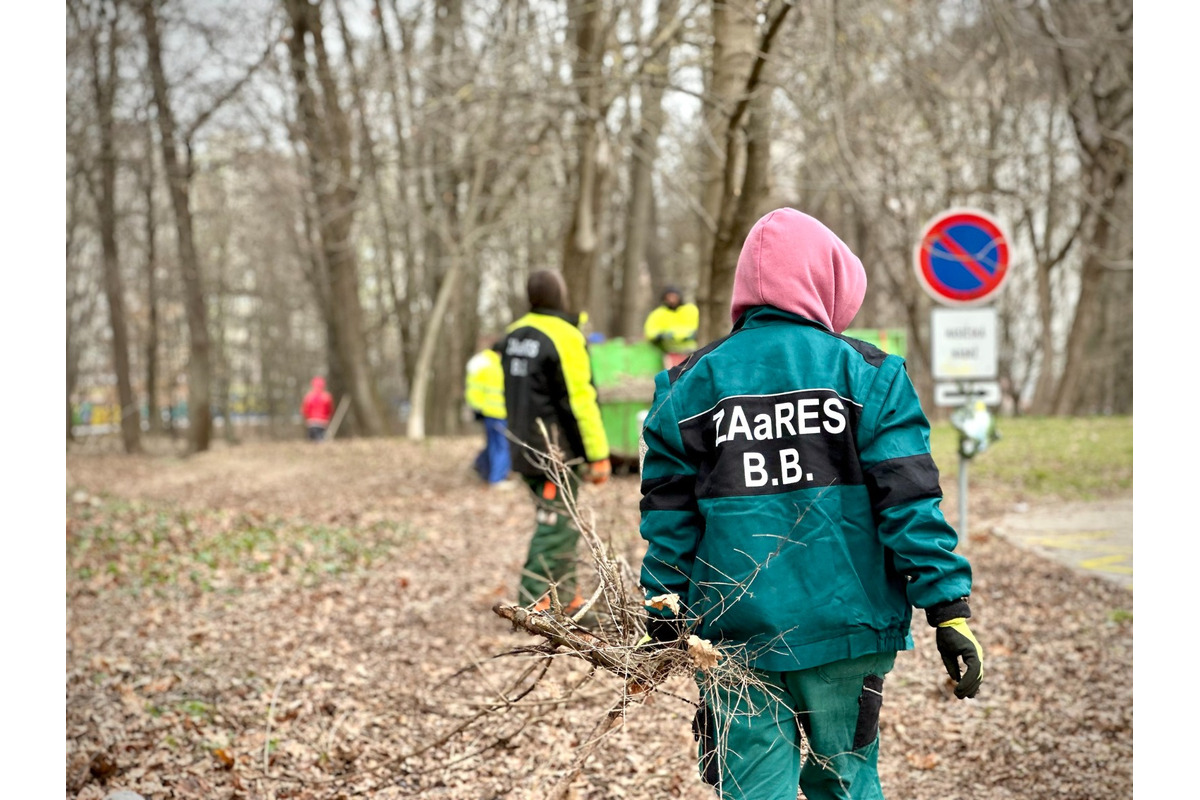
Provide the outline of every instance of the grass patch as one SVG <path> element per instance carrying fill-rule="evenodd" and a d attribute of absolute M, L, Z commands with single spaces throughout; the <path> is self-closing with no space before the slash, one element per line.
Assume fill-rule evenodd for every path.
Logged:
<path fill-rule="evenodd" d="M 261 518 L 212 510 L 185 511 L 166 504 L 131 503 L 123 500 L 98 498 L 84 504 L 68 502 L 67 553 L 68 583 L 140 592 L 193 594 L 220 591 L 238 593 L 252 582 L 278 578 L 308 587 L 334 576 L 372 568 L 400 547 L 415 539 L 407 528 L 389 521 L 359 527 L 313 524 L 278 518 Z"/>
<path fill-rule="evenodd" d="M 1037 499 L 1056 499 L 1068 501 L 1101 499 L 1130 492 L 1133 485 L 1133 422 L 1130 416 L 1091 417 L 999 417 L 995 426 L 1001 438 L 969 463 L 969 480 L 973 486 L 988 487 Z M 958 434 L 948 422 L 934 424 L 931 429 L 931 450 L 945 483 L 957 478 L 959 469 Z"/>
<path fill-rule="evenodd" d="M 199 720 L 210 720 L 213 714 L 213 708 L 211 704 L 200 700 L 192 699 L 182 701 L 179 705 L 179 710 L 191 718 Z"/>

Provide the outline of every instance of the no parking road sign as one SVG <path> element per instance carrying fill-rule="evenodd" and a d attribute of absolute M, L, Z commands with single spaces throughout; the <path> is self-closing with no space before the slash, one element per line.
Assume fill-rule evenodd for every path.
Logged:
<path fill-rule="evenodd" d="M 1009 260 L 1008 238 L 998 221 L 983 212 L 973 209 L 959 208 L 944 212 L 926 224 L 914 252 L 914 263 L 918 277 L 926 290 L 934 299 L 949 305 L 965 305 L 983 302 L 997 291 L 1007 276 Z"/>

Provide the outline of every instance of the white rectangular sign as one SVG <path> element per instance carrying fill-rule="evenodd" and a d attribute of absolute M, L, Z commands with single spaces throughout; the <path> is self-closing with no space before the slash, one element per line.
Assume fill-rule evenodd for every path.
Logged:
<path fill-rule="evenodd" d="M 962 308 L 945 307 L 932 309 L 931 326 L 932 374 L 935 380 L 993 379 L 997 377 L 997 313 L 994 307 Z"/>
<path fill-rule="evenodd" d="M 1001 404 L 1002 398 L 1000 386 L 997 381 L 962 381 L 938 383 L 934 384 L 934 403 L 940 407 L 956 407 L 965 405 L 979 399 L 989 406 L 997 406 Z"/>

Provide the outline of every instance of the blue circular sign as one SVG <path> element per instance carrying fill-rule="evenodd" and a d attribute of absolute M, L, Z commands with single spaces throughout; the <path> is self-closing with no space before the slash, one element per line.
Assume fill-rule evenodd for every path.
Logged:
<path fill-rule="evenodd" d="M 914 259 L 917 274 L 924 288 L 935 299 L 950 305 L 963 305 L 980 303 L 991 297 L 1007 278 L 1009 258 L 1008 238 L 997 221 L 984 213 L 973 209 L 953 209 L 937 216 L 927 224 L 915 250 Z"/>

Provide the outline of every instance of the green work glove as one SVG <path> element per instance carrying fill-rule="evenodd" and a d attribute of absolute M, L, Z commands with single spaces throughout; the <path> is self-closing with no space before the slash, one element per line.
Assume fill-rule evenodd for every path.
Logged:
<path fill-rule="evenodd" d="M 937 647 L 949 676 L 956 681 L 955 696 L 960 699 L 975 697 L 983 678 L 983 650 L 963 617 L 957 617 L 937 624 L 936 629 L 936 641 Z M 960 657 L 966 667 L 965 674 L 961 672 L 959 664 Z"/>

